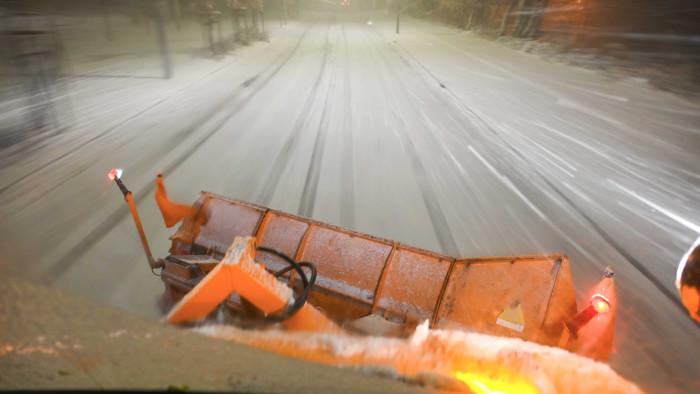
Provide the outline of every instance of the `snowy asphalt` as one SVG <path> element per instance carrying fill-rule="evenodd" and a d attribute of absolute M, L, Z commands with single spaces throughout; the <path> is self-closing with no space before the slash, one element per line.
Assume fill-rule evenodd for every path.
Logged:
<path fill-rule="evenodd" d="M 54 283 L 67 290 L 149 317 L 160 316 L 155 300 L 162 291 L 161 282 L 150 274 L 125 203 L 105 175 L 112 166 L 125 168 L 124 182 L 134 192 L 154 255 L 167 255 L 171 230 L 165 229 L 152 197 L 155 172 L 163 170 L 170 198 L 184 203 L 193 201 L 203 189 L 447 254 L 468 257 L 556 253 L 568 254 L 580 303 L 608 264 L 614 268 L 620 300 L 612 367 L 622 375 L 652 392 L 686 392 L 700 388 L 700 329 L 682 310 L 673 284 L 677 262 L 700 233 L 700 104 L 649 87 L 643 80 L 621 79 L 544 60 L 456 30 L 406 18 L 397 36 L 390 18 L 366 15 L 316 15 L 282 27 L 270 25 L 270 42 L 260 42 L 219 60 L 193 56 L 186 49 L 201 44 L 198 38 L 172 43 L 176 68 L 175 79 L 128 78 L 142 69 L 123 70 L 143 58 L 110 58 L 111 71 L 102 77 L 83 72 L 87 65 L 75 60 L 71 96 L 77 126 L 31 150 L 4 157 L 0 173 L 0 250 L 24 277 Z M 155 54 L 145 70 L 158 70 Z"/>

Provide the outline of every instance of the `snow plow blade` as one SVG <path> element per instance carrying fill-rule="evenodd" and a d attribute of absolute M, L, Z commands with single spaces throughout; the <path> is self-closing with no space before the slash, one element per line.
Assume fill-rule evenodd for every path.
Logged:
<path fill-rule="evenodd" d="M 606 360 L 611 353 L 617 302 L 612 268 L 608 267 L 601 282 L 588 294 L 580 310 L 577 306 L 568 258 L 562 254 L 477 258 L 455 258 L 249 203 L 203 192 L 191 208 L 168 200 L 161 173 L 157 177 L 156 199 L 167 227 L 183 222 L 171 239 L 171 255 L 156 261 L 152 256 L 130 193 L 121 179 L 122 169 L 114 169 L 109 174 L 129 203 L 151 269 L 161 269 L 160 275 L 165 284 L 164 305 L 170 323 L 192 322 L 216 316 L 234 324 L 248 327 L 281 323 L 286 329 L 334 334 L 352 332 L 375 336 L 408 337 L 419 324 L 428 324 L 428 328 L 473 332 L 520 339 L 545 345 L 559 347 L 596 360 Z"/>
<path fill-rule="evenodd" d="M 568 257 L 562 254 L 480 258 L 455 258 L 241 201 L 230 199 L 203 191 L 194 206 L 201 207 L 201 214 L 186 218 L 172 238 L 171 255 L 162 260 L 166 302 L 176 303 L 185 298 L 192 289 L 199 289 L 209 275 L 226 260 L 225 256 L 237 237 L 252 237 L 259 246 L 281 252 L 297 262 L 307 261 L 316 266 L 318 277 L 308 293 L 307 302 L 325 314 L 320 327 L 298 322 L 289 328 L 310 331 L 334 330 L 339 326 L 349 331 L 373 335 L 405 337 L 414 331 L 418 324 L 427 320 L 430 328 L 464 330 L 505 337 L 512 337 L 551 346 L 558 346 L 602 361 L 610 355 L 609 339 L 613 336 L 615 307 L 605 311 L 591 310 L 593 300 L 578 313 Z M 251 311 L 249 296 L 231 287 L 213 303 L 222 303 L 233 316 L 244 316 Z M 272 273 L 286 265 L 280 256 L 263 249 L 254 254 L 255 261 Z M 303 288 L 298 274 L 287 272 L 276 279 L 298 292 Z M 169 315 L 171 321 L 199 320 L 212 311 L 209 306 L 187 319 L 177 319 L 175 308 Z M 586 325 L 594 325 L 605 313 L 608 324 L 597 330 L 588 330 Z M 253 302 L 258 315 L 266 315 L 270 311 Z M 613 281 L 611 273 L 606 282 Z"/>

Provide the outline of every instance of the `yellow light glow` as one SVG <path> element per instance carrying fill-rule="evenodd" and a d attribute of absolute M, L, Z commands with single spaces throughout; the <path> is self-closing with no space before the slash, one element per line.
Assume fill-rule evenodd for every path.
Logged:
<path fill-rule="evenodd" d="M 602 301 L 600 301 L 596 303 L 596 307 L 595 308 L 598 312 L 603 313 L 607 312 L 609 309 L 608 305 L 604 302 Z"/>
<path fill-rule="evenodd" d="M 592 304 L 595 310 L 599 313 L 608 313 L 610 310 L 610 304 L 609 300 L 605 297 L 599 294 L 595 294 L 591 299 Z"/>
<path fill-rule="evenodd" d="M 492 377 L 480 374 L 461 372 L 458 371 L 453 373 L 454 377 L 467 384 L 472 391 L 479 394 L 516 394 L 538 394 L 539 392 L 533 384 L 519 377 L 512 376 L 496 379 Z"/>

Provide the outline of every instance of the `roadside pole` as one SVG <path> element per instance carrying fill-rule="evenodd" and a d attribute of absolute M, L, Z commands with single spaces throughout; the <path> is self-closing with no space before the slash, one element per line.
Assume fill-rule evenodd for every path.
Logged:
<path fill-rule="evenodd" d="M 285 26 L 287 23 L 287 9 L 286 0 L 283 0 L 283 20 Z"/>
<path fill-rule="evenodd" d="M 265 35 L 265 27 L 264 10 L 264 6 L 262 2 L 261 3 L 261 8 L 260 12 L 261 16 L 260 15 L 261 21 L 261 31 L 264 38 Z"/>
<path fill-rule="evenodd" d="M 176 25 L 178 32 L 181 28 L 181 22 L 182 24 L 181 17 L 180 0 L 175 0 L 174 3 L 174 11 L 175 15 Z"/>
<path fill-rule="evenodd" d="M 400 16 L 401 2 L 400 0 L 397 0 L 397 10 L 396 29 L 396 34 L 399 34 Z"/>
<path fill-rule="evenodd" d="M 103 17 L 105 24 L 105 31 L 106 37 L 109 41 L 113 41 L 112 24 L 111 26 L 110 9 L 109 0 L 103 0 L 102 5 L 104 6 L 102 7 L 103 13 Z"/>
<path fill-rule="evenodd" d="M 164 78 L 168 79 L 172 77 L 172 68 L 171 61 L 167 45 L 164 23 L 163 24 L 162 7 L 165 6 L 162 0 L 153 0 L 153 14 L 155 21 L 159 47 L 161 55 L 164 72 Z"/>

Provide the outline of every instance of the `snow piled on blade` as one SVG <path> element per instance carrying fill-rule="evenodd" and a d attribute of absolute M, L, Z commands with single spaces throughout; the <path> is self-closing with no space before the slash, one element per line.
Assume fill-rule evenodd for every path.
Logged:
<path fill-rule="evenodd" d="M 330 364 L 355 367 L 361 370 L 405 378 L 417 383 L 432 385 L 444 389 L 459 389 L 483 392 L 483 388 L 523 392 L 555 393 L 559 392 L 578 393 L 641 393 L 640 389 L 620 376 L 606 364 L 573 354 L 562 349 L 545 346 L 512 338 L 505 338 L 453 330 L 430 330 L 427 321 L 417 327 L 412 336 L 406 339 L 360 336 L 349 334 L 323 334 L 285 331 L 279 328 L 264 330 L 245 330 L 230 326 L 208 325 L 195 328 L 196 332 L 209 336 L 276 352 L 283 355 Z"/>

